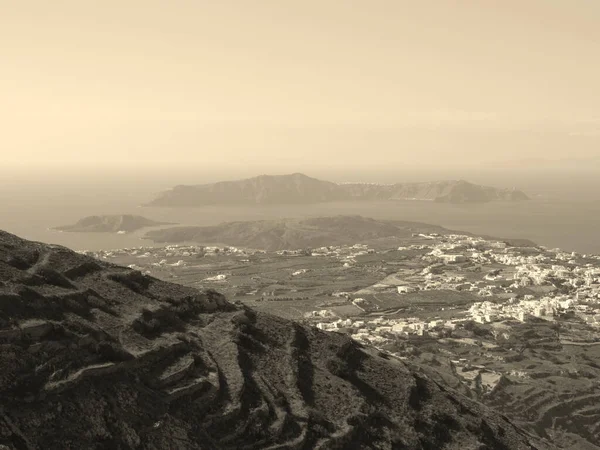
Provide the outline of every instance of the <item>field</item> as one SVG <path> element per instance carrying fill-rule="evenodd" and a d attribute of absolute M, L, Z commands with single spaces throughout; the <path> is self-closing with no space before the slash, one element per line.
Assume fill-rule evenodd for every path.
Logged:
<path fill-rule="evenodd" d="M 378 291 L 377 284 L 396 275 L 396 284 L 402 284 L 404 279 L 411 279 L 411 274 L 421 271 L 428 264 L 419 259 L 426 251 L 422 250 L 398 251 L 394 249 L 357 256 L 352 264 L 346 267 L 338 256 L 296 256 L 282 255 L 272 252 L 248 255 L 230 254 L 213 254 L 200 257 L 194 254 L 187 257 L 158 255 L 152 254 L 142 260 L 139 255 L 121 254 L 111 260 L 117 263 L 147 269 L 155 277 L 189 286 L 214 289 L 224 294 L 233 301 L 240 301 L 260 310 L 296 320 L 303 319 L 307 312 L 328 308 L 341 317 L 356 317 L 375 311 L 392 313 L 400 309 L 422 312 L 424 307 L 433 311 L 457 305 L 464 307 L 477 299 L 472 294 L 453 291 L 433 290 L 401 295 L 393 286 Z M 352 305 L 351 300 L 358 297 L 368 299 L 373 304 L 373 309 L 366 311 Z M 403 243 L 421 243 L 422 239 L 408 238 Z M 335 293 L 346 293 L 350 295 L 338 297 Z M 182 266 L 173 266 L 179 261 L 183 261 Z M 221 280 L 210 279 L 221 275 Z"/>

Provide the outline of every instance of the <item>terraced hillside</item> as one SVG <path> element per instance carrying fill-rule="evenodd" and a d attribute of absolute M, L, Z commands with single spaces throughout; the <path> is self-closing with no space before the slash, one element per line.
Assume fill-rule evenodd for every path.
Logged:
<path fill-rule="evenodd" d="M 432 341 L 413 342 L 419 349 L 420 354 L 410 359 L 416 364 L 422 364 L 428 374 L 439 381 L 442 380 L 468 396 L 475 398 L 510 418 L 521 427 L 537 435 L 546 437 L 561 448 L 570 449 L 595 450 L 600 449 L 600 409 L 598 405 L 600 398 L 600 342 L 571 343 L 563 338 L 556 338 L 556 327 L 544 320 L 525 324 L 514 323 L 512 327 L 513 340 L 494 339 L 491 329 L 485 325 L 476 324 L 473 335 L 460 328 L 454 336 L 469 336 L 482 343 L 481 347 L 474 345 L 458 345 L 457 340 L 447 339 Z M 561 321 L 562 334 L 571 336 L 587 326 L 576 322 Z"/>
<path fill-rule="evenodd" d="M 540 449 L 551 448 L 491 410 L 434 381 L 409 364 L 362 346 L 340 334 L 331 334 L 235 305 L 214 291 L 201 291 L 143 276 L 139 272 L 78 255 L 65 248 L 26 241 L 0 231 L 0 445 L 13 449 L 93 449 L 108 448 L 169 449 L 333 448 L 456 449 Z"/>

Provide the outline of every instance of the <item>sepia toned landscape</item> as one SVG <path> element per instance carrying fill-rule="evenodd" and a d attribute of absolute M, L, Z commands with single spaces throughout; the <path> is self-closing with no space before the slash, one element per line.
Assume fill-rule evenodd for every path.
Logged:
<path fill-rule="evenodd" d="M 100 259 L 118 263 L 152 276 L 190 286 L 217 290 L 227 297 L 255 309 L 330 331 L 346 334 L 361 343 L 372 346 L 401 359 L 417 363 L 434 379 L 447 384 L 467 396 L 494 407 L 529 431 L 561 443 L 566 448 L 586 448 L 598 441 L 597 428 L 600 418 L 594 411 L 598 393 L 597 351 L 600 347 L 600 256 L 570 253 L 538 246 L 529 242 L 513 242 L 469 236 L 446 230 L 415 224 L 394 236 L 375 237 L 353 244 L 352 236 L 344 236 L 342 230 L 370 221 L 355 217 L 334 217 L 321 220 L 329 227 L 338 224 L 338 239 L 348 238 L 345 244 L 274 251 L 227 246 L 173 245 L 158 249 L 146 247 L 88 254 Z"/>
<path fill-rule="evenodd" d="M 96 2 L 23 0 L 0 5 L 0 37 L 4 45 L 0 99 L 0 450 L 287 450 L 589 450 L 600 449 L 600 46 L 600 3 L 589 0 L 508 0 L 493 2 L 378 0 L 373 2 L 242 0 L 199 1 L 129 0 Z"/>

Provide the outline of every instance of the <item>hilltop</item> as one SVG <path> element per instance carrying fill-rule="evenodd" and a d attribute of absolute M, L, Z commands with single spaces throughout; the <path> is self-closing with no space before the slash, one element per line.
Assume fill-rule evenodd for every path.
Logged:
<path fill-rule="evenodd" d="M 202 291 L 161 281 L 129 269 L 81 255 L 62 247 L 27 241 L 0 231 L 0 366 L 0 444 L 16 449 L 113 448 L 243 449 L 276 448 L 530 449 L 551 449 L 495 412 L 433 380 L 412 365 L 358 343 L 340 334 L 324 332 L 231 303 L 213 290 Z"/>
<path fill-rule="evenodd" d="M 294 204 L 305 204 L 342 201 L 411 200 L 430 201 L 452 203 L 461 203 L 499 201 L 520 201 L 529 199 L 522 191 L 476 185 L 463 180 L 414 183 L 399 183 L 387 185 L 362 183 L 337 183 L 316 179 L 300 173 L 274 176 L 266 175 L 246 179 L 199 185 L 180 185 L 162 193 L 145 206 L 182 207 L 212 205 Z"/>
<path fill-rule="evenodd" d="M 59 231 L 74 232 L 106 232 L 113 233 L 121 231 L 124 232 L 132 232 L 147 227 L 163 225 L 173 225 L 173 223 L 161 222 L 155 221 L 142 216 L 125 214 L 125 215 L 101 215 L 88 216 L 79 220 L 76 224 L 56 227 L 54 229 Z"/>
<path fill-rule="evenodd" d="M 288 219 L 228 222 L 213 226 L 192 226 L 172 227 L 150 231 L 143 237 L 158 243 L 171 243 L 194 242 L 205 244 L 224 244 L 270 251 L 350 244 L 357 242 L 375 244 L 381 242 L 389 246 L 391 241 L 409 237 L 414 233 L 435 233 L 446 234 L 454 232 L 439 226 L 407 221 L 377 220 L 356 215 L 350 216 L 341 216 L 321 217 L 302 219 Z"/>

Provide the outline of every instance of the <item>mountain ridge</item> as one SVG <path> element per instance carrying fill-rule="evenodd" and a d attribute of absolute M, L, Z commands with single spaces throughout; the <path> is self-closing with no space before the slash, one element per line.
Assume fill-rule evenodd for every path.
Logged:
<path fill-rule="evenodd" d="M 515 426 L 506 418 L 432 380 L 414 366 L 364 346 L 340 334 L 325 332 L 230 303 L 216 291 L 204 291 L 164 282 L 131 269 L 96 260 L 63 247 L 27 241 L 0 230 L 0 363 L 0 444 L 13 449 L 115 448 L 144 449 L 372 448 L 435 449 L 549 449 L 553 447 Z"/>
<path fill-rule="evenodd" d="M 515 189 L 502 189 L 470 183 L 464 180 L 451 180 L 431 182 L 383 184 L 355 183 L 337 183 L 313 178 L 301 173 L 294 173 L 287 175 L 262 175 L 251 178 L 197 185 L 179 185 L 170 190 L 165 191 L 144 206 L 182 207 L 212 205 L 304 204 L 343 201 L 410 200 L 431 201 L 445 203 L 474 203 L 494 201 L 521 201 L 528 200 L 527 194 Z"/>

